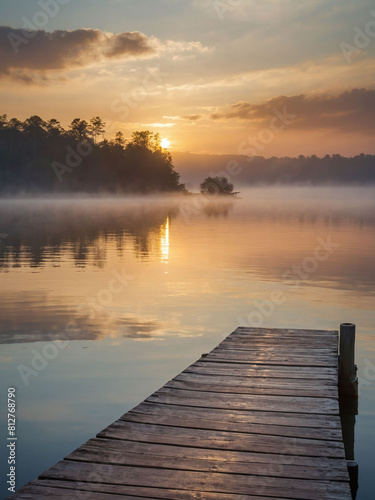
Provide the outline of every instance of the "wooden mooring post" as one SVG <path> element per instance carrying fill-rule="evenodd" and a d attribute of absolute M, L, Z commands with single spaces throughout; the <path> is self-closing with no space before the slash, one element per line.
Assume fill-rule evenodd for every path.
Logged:
<path fill-rule="evenodd" d="M 351 323 L 343 323 L 340 325 L 339 356 L 339 390 L 340 396 L 358 398 L 358 379 L 356 375 L 357 369 L 355 362 L 355 325 Z"/>
<path fill-rule="evenodd" d="M 358 487 L 358 465 L 354 459 L 354 441 L 356 416 L 358 413 L 358 388 L 357 367 L 355 363 L 355 325 L 351 323 L 342 323 L 340 326 L 339 351 L 339 370 L 338 377 L 340 412 L 345 453 L 350 479 L 350 485 L 353 500 L 355 500 Z"/>

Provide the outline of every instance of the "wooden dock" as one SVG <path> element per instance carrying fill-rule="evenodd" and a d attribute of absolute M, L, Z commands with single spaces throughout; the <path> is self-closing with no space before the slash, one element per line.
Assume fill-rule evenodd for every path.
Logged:
<path fill-rule="evenodd" d="M 49 499 L 109 500 L 125 499 L 226 500 L 273 500 L 277 499 L 330 500 L 351 500 L 351 496 L 340 422 L 338 398 L 338 331 L 245 328 L 240 326 L 218 346 L 100 433 L 12 496 L 12 500 Z"/>

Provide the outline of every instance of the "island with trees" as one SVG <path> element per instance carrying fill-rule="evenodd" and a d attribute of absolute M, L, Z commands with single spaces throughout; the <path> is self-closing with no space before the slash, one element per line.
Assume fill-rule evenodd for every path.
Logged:
<path fill-rule="evenodd" d="M 234 192 L 234 185 L 230 182 L 228 178 L 224 176 L 209 176 L 200 184 L 201 194 L 208 195 L 224 195 L 222 196 L 231 195 L 236 195 L 240 192 Z"/>
<path fill-rule="evenodd" d="M 138 131 L 133 133 L 127 141 L 121 132 L 117 132 L 112 140 L 104 139 L 105 125 L 100 117 L 94 117 L 88 122 L 79 118 L 73 120 L 68 130 L 64 129 L 56 118 L 46 121 L 35 115 L 22 122 L 15 118 L 8 120 L 6 115 L 1 115 L 0 120 L 0 192 L 5 193 L 82 192 L 95 193 L 99 192 L 120 193 L 185 192 L 185 186 L 179 182 L 180 175 L 174 168 L 170 152 L 162 147 L 159 134 L 148 131 Z"/>

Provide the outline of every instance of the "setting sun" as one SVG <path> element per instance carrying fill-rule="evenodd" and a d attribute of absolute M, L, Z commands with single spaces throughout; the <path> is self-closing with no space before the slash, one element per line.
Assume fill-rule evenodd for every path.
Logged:
<path fill-rule="evenodd" d="M 164 148 L 168 148 L 170 144 L 170 141 L 168 139 L 164 138 L 161 141 L 161 147 Z"/>

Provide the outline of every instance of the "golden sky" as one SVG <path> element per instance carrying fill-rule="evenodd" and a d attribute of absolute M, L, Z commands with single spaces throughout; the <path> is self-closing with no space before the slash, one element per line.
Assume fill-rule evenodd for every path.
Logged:
<path fill-rule="evenodd" d="M 21 119 L 36 114 L 44 119 L 57 118 L 65 128 L 76 117 L 87 120 L 98 115 L 106 122 L 108 139 L 119 129 L 128 137 L 134 130 L 149 129 L 172 141 L 170 151 L 257 154 L 267 157 L 341 153 L 348 156 L 363 153 L 374 154 L 375 102 L 375 7 L 372 0 L 263 0 L 41 0 L 13 0 L 0 4 L 0 89 L 2 97 L 1 113 Z"/>

